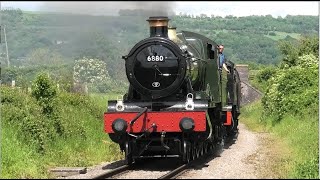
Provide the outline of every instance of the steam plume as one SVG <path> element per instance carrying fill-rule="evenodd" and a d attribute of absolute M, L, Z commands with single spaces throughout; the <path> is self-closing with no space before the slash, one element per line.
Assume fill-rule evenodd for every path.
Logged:
<path fill-rule="evenodd" d="M 126 1 L 122 2 L 116 1 L 112 2 L 96 1 L 80 1 L 76 2 L 76 1 L 70 2 L 72 1 L 56 2 L 51 2 L 45 2 L 40 8 L 40 11 L 56 12 L 67 13 L 78 14 L 101 15 L 118 15 L 120 9 L 125 10 L 143 10 L 149 12 L 153 12 L 152 14 L 155 16 L 168 16 L 173 15 L 176 6 L 176 2 L 164 1 L 156 1 L 152 2 L 148 1 Z"/>

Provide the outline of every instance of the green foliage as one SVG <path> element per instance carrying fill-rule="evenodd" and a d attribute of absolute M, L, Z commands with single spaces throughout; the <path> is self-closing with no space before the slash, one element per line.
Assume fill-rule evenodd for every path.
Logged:
<path fill-rule="evenodd" d="M 260 64 L 256 62 L 253 60 L 240 60 L 236 63 L 239 64 L 244 64 L 248 65 L 250 71 L 253 70 L 258 70 L 262 69 L 266 67 L 267 67 L 271 66 L 269 65 Z"/>
<path fill-rule="evenodd" d="M 93 83 L 93 84 L 101 81 L 105 81 L 109 79 L 109 75 L 107 70 L 106 69 L 106 63 L 97 59 L 89 59 L 85 57 L 81 59 L 75 61 L 74 72 L 74 74 L 75 82 L 80 83 Z"/>
<path fill-rule="evenodd" d="M 33 177 L 46 178 L 47 174 L 47 170 L 45 172 L 41 166 L 41 164 L 45 161 L 41 160 L 42 154 L 38 154 L 34 149 L 29 146 L 31 146 L 29 141 L 21 141 L 17 136 L 17 126 L 8 125 L 4 124 L 2 119 L 1 134 L 1 178 L 5 179 L 6 178 L 16 178 L 14 179 L 21 178 L 30 179 Z"/>
<path fill-rule="evenodd" d="M 55 50 L 53 51 L 47 47 L 43 48 L 38 48 L 33 50 L 28 54 L 26 59 L 25 62 L 22 63 L 22 65 L 27 66 L 35 66 L 51 64 L 52 65 L 58 65 L 63 63 L 63 58 L 61 54 Z"/>
<path fill-rule="evenodd" d="M 12 80 L 16 80 L 19 73 L 18 69 L 14 68 L 10 67 L 12 68 L 4 68 L 4 70 L 1 75 L 1 80 L 3 84 L 11 85 Z"/>
<path fill-rule="evenodd" d="M 301 56 L 309 54 L 312 54 L 317 57 L 319 56 L 319 37 L 317 36 L 312 36 L 310 37 L 305 37 L 300 40 L 300 45 L 298 50 L 298 55 Z"/>
<path fill-rule="evenodd" d="M 11 81 L 14 80 L 16 81 L 16 85 L 17 87 L 21 87 L 23 91 L 27 92 L 27 89 L 32 87 L 31 86 L 32 82 L 36 77 L 38 74 L 46 72 L 51 78 L 51 79 L 59 84 L 59 90 L 70 92 L 71 92 L 72 87 L 73 83 L 73 64 L 69 63 L 71 64 L 49 65 L 27 66 L 13 67 L 7 68 L 9 67 L 4 67 L 2 73 L 2 84 L 10 85 L 11 87 Z"/>
<path fill-rule="evenodd" d="M 305 54 L 303 55 L 298 57 L 298 63 L 297 65 L 302 68 L 313 70 L 318 69 L 318 58 L 316 57 L 319 57 L 314 55 L 314 54 Z"/>
<path fill-rule="evenodd" d="M 81 109 L 81 107 L 86 107 L 86 111 L 91 115 L 97 118 L 102 118 L 103 112 L 100 111 L 102 110 L 96 107 L 97 106 L 95 102 L 88 98 L 88 96 L 80 94 L 75 94 L 67 93 L 63 92 L 62 94 L 61 92 L 57 98 L 57 106 L 61 106 L 67 108 L 68 105 L 70 109 L 71 108 L 75 107 L 73 108 Z M 60 109 L 62 109 L 61 107 Z M 63 112 L 62 114 L 64 114 Z"/>
<path fill-rule="evenodd" d="M 14 9 L 12 10 L 1 10 L 2 20 L 5 22 L 12 22 L 12 25 L 17 24 L 22 21 L 23 16 L 23 12 L 19 9 Z"/>
<path fill-rule="evenodd" d="M 42 108 L 37 105 L 36 100 L 28 96 L 21 93 L 17 90 L 4 87 L 1 87 L 2 98 L 1 102 L 3 105 L 1 110 L 3 119 L 5 124 L 17 127 L 17 135 L 19 139 L 23 142 L 29 143 L 39 152 L 43 152 L 46 148 L 48 143 L 52 140 L 54 132 L 51 121 L 47 118 L 43 116 L 43 112 Z"/>
<path fill-rule="evenodd" d="M 265 92 L 268 88 L 269 79 L 270 79 L 275 75 L 277 71 L 276 67 L 272 66 L 265 66 L 258 70 L 251 70 L 249 71 L 250 75 L 250 84 L 251 84 L 256 88 L 260 90 L 261 92 Z"/>
<path fill-rule="evenodd" d="M 74 76 L 75 82 L 83 84 L 85 83 L 89 86 L 88 87 L 89 92 L 96 93 L 122 92 L 126 89 L 128 82 L 123 80 L 123 81 L 117 79 L 115 80 L 111 79 L 107 70 L 107 65 L 105 62 L 98 59 L 91 59 L 84 57 L 84 58 L 76 60 L 74 68 Z"/>
<path fill-rule="evenodd" d="M 134 44 L 149 36 L 149 28 L 145 16 L 136 16 L 132 17 L 128 16 L 98 16 L 82 15 L 23 12 L 19 10 L 1 10 L 3 23 L 7 26 L 7 36 L 9 48 L 11 65 L 22 66 L 26 66 L 32 63 L 44 64 L 48 62 L 62 63 L 73 63 L 73 59 L 85 56 L 89 58 L 98 59 L 107 63 L 107 70 L 111 78 L 123 81 L 127 80 L 124 68 L 124 61 L 120 59 L 122 55 L 127 55 Z M 172 16 L 170 23 L 178 28 L 177 30 L 188 30 L 198 32 L 216 41 L 226 45 L 225 53 L 228 58 L 237 63 L 241 61 L 248 61 L 257 62 L 263 64 L 276 64 L 280 61 L 281 57 L 280 51 L 275 47 L 278 39 L 282 39 L 289 35 L 295 38 L 299 38 L 299 35 L 318 34 L 318 16 L 288 16 L 284 18 L 274 18 L 271 16 L 259 16 L 237 17 L 228 16 L 224 18 L 212 16 L 212 17 L 199 16 L 193 19 L 191 15 L 181 15 L 179 16 Z M 269 32 L 276 32 L 276 36 L 264 37 Z M 5 65 L 5 58 L 0 59 Z M 279 37 L 279 38 L 270 39 L 270 37 Z"/>
<path fill-rule="evenodd" d="M 317 47 L 319 46 L 317 37 L 310 37 L 299 41 L 299 45 L 293 45 L 288 42 L 283 42 L 280 45 L 280 49 L 285 56 L 281 64 L 280 68 L 275 69 L 271 68 L 261 71 L 257 77 L 259 83 L 263 83 L 267 82 L 268 86 L 265 95 L 262 99 L 262 101 L 265 113 L 275 117 L 275 120 L 280 121 L 283 116 L 288 112 L 295 114 L 301 113 L 305 106 L 306 107 L 312 106 L 318 102 L 318 53 Z"/>
<path fill-rule="evenodd" d="M 275 32 L 269 32 L 269 35 L 272 36 L 276 36 Z"/>
<path fill-rule="evenodd" d="M 319 169 L 319 156 L 315 157 L 311 158 L 313 159 L 307 160 L 296 165 L 294 172 L 292 173 L 295 178 L 313 179 L 317 179 L 319 178 L 319 174 L 317 170 Z"/>
<path fill-rule="evenodd" d="M 289 41 L 280 41 L 279 44 L 279 48 L 281 52 L 284 56 L 281 63 L 281 68 L 286 68 L 294 66 L 301 64 L 298 57 L 301 56 L 311 54 L 317 57 L 318 57 L 319 45 L 319 38 L 317 37 L 304 37 L 297 43 L 293 43 Z"/>
<path fill-rule="evenodd" d="M 301 38 L 301 34 L 297 33 L 291 33 L 276 31 L 275 31 L 271 33 L 273 35 L 271 35 L 267 33 L 265 33 L 269 35 L 264 35 L 264 36 L 276 41 L 282 40 L 291 41 L 296 41 L 300 39 Z"/>
<path fill-rule="evenodd" d="M 267 114 L 271 114 L 276 116 L 279 121 L 286 112 L 299 113 L 303 108 L 301 107 L 307 107 L 314 103 L 318 101 L 318 69 L 316 68 L 310 69 L 309 67 L 308 69 L 297 66 L 289 69 L 283 70 L 278 70 L 277 74 L 270 80 L 270 85 L 265 94 L 262 100 L 263 105 L 265 110 Z"/>
<path fill-rule="evenodd" d="M 57 93 L 56 87 L 53 82 L 49 79 L 48 75 L 44 73 L 40 74 L 39 74 L 32 85 L 32 96 L 35 97 L 39 104 L 43 109 L 43 114 L 50 116 L 53 111 L 53 106 L 54 106 L 53 102 L 55 97 Z"/>
<path fill-rule="evenodd" d="M 122 157 L 119 151 L 119 147 L 110 140 L 103 130 L 103 113 L 105 109 L 106 98 L 104 96 L 104 105 L 100 104 L 102 101 L 97 102 L 88 96 L 63 92 L 57 92 L 53 99 L 54 103 L 54 110 L 50 117 L 44 115 L 41 107 L 33 96 L 24 93 L 17 89 L 1 86 L 1 114 L 2 136 L 4 140 L 1 153 L 3 158 L 1 162 L 2 172 L 2 177 L 13 178 L 49 178 L 48 168 L 60 166 L 89 166 L 106 161 L 117 160 Z M 50 97 L 52 93 L 46 93 L 42 92 L 37 94 L 44 94 Z M 38 96 L 40 100 L 44 96 Z M 98 96 L 100 101 L 102 95 Z M 49 80 L 45 76 L 43 79 Z"/>
<path fill-rule="evenodd" d="M 296 115 L 289 112 L 282 118 L 280 123 L 274 123 L 274 117 L 270 116 L 263 116 L 263 108 L 261 102 L 259 101 L 242 107 L 241 110 L 240 121 L 242 122 L 253 131 L 262 132 L 270 132 L 275 135 L 278 142 L 282 142 L 280 148 L 275 148 L 276 154 L 280 154 L 281 159 L 272 163 L 274 167 L 275 173 L 280 174 L 280 179 L 319 179 L 319 145 L 318 134 L 319 120 L 318 113 L 319 109 L 317 104 L 307 107 L 301 106 L 301 110 L 303 113 Z"/>
<path fill-rule="evenodd" d="M 265 82 L 267 81 L 276 74 L 277 71 L 275 67 L 267 67 L 265 68 L 258 73 L 256 77 L 257 78 L 259 83 Z"/>
<path fill-rule="evenodd" d="M 292 42 L 280 42 L 280 49 L 284 56 L 281 63 L 280 67 L 276 68 L 271 67 L 261 70 L 255 78 L 260 86 L 264 85 L 265 93 L 261 101 L 263 110 L 256 109 L 253 111 L 263 111 L 258 117 L 244 118 L 245 119 L 252 119 L 261 125 L 268 128 L 268 130 L 274 132 L 286 141 L 291 149 L 293 149 L 293 153 L 288 161 L 290 169 L 285 177 L 294 178 L 319 178 L 318 165 L 319 161 L 318 157 L 319 153 L 318 148 L 318 118 L 319 108 L 318 79 L 319 75 L 318 68 L 319 64 L 318 59 L 318 37 L 309 37 L 300 40 L 296 43 Z M 244 112 L 245 117 L 252 114 Z"/>

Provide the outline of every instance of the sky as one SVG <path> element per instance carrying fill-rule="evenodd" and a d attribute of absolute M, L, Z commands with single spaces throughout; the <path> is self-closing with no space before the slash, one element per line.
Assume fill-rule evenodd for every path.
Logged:
<path fill-rule="evenodd" d="M 158 1 L 154 2 L 148 1 L 139 2 L 127 1 L 120 2 L 118 1 L 114 2 L 110 1 L 90 2 L 81 1 L 76 4 L 73 2 L 65 2 L 61 1 L 57 2 L 47 1 L 1 1 L 1 8 L 9 7 L 18 8 L 28 11 L 38 11 L 49 10 L 53 12 L 61 11 L 63 12 L 72 10 L 76 12 L 80 12 L 89 14 L 96 13 L 107 15 L 116 15 L 120 7 L 123 8 L 133 9 L 139 7 L 144 6 L 146 8 L 154 9 L 159 8 L 159 4 L 166 4 L 165 8 L 171 7 L 176 14 L 183 13 L 196 15 L 205 14 L 225 17 L 227 15 L 239 16 L 260 15 L 266 15 L 270 14 L 274 17 L 290 15 L 310 15 L 319 16 L 319 1 L 250 1 L 179 1 Z M 147 6 L 142 5 L 148 2 Z"/>

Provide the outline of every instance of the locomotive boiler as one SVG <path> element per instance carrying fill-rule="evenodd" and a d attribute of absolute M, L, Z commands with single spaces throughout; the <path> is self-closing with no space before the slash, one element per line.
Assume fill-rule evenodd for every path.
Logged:
<path fill-rule="evenodd" d="M 175 28 L 168 26 L 169 17 L 149 17 L 148 21 L 150 26 L 150 37 L 142 40 L 133 47 L 128 54 L 122 57 L 125 61 L 126 73 L 130 85 L 126 94 L 121 99 L 108 101 L 107 110 L 104 114 L 104 125 L 105 131 L 113 141 L 119 144 L 120 148 L 125 154 L 127 164 L 131 164 L 137 159 L 149 157 L 176 157 L 185 163 L 197 158 L 207 152 L 211 152 L 217 147 L 223 146 L 224 140 L 228 135 L 234 134 L 237 130 L 241 93 L 239 74 L 231 61 L 226 61 L 230 74 L 219 68 L 217 44 L 208 38 L 197 33 L 186 31 L 177 32 Z"/>

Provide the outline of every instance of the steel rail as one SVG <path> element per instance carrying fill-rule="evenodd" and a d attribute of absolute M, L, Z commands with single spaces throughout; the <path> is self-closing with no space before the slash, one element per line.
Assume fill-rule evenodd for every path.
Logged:
<path fill-rule="evenodd" d="M 113 176 L 124 172 L 129 170 L 133 167 L 128 165 L 124 165 L 119 167 L 104 173 L 94 177 L 91 179 L 105 179 Z"/>

